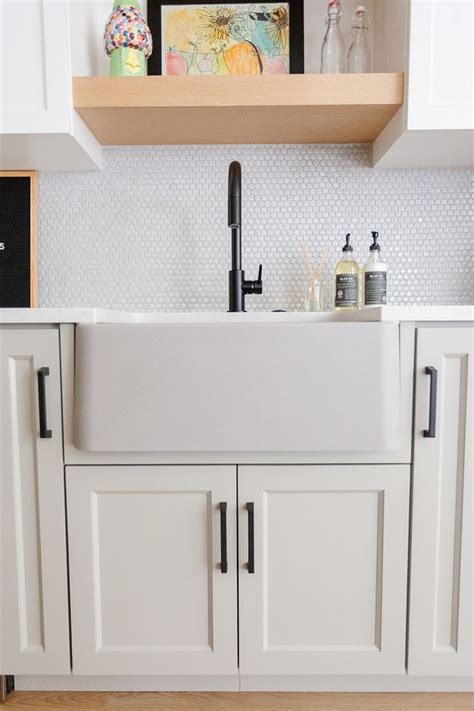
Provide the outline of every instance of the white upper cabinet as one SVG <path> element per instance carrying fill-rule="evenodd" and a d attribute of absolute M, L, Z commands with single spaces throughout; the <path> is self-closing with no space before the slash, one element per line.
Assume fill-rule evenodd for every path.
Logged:
<path fill-rule="evenodd" d="M 410 19 L 409 71 L 408 92 L 408 130 L 435 130 L 440 129 L 455 130 L 472 128 L 473 118 L 472 84 L 473 40 L 473 4 L 471 0 L 412 0 Z"/>
<path fill-rule="evenodd" d="M 473 421 L 473 384 L 472 361 L 474 354 L 474 334 L 471 328 L 423 328 L 418 332 L 413 480 L 413 505 L 408 667 L 409 674 L 430 676 L 469 675 L 474 673 L 473 634 L 474 613 L 473 566 L 474 525 L 472 489 L 474 477 L 472 453 Z"/>
<path fill-rule="evenodd" d="M 376 71 L 405 71 L 405 103 L 374 143 L 374 165 L 380 167 L 470 167 L 473 157 L 473 36 L 474 0 L 400 0 L 391 4 L 381 0 L 376 31 Z"/>
<path fill-rule="evenodd" d="M 73 109 L 69 27 L 69 0 L 0 0 L 0 169 L 75 170 L 92 170 L 100 167 L 101 155 L 100 145 Z"/>

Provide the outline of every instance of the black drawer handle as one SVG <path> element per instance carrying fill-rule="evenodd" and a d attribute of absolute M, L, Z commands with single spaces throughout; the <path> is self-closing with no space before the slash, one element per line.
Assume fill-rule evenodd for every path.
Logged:
<path fill-rule="evenodd" d="M 255 574 L 255 559 L 254 536 L 254 502 L 247 502 L 246 506 L 248 514 L 248 574 Z"/>
<path fill-rule="evenodd" d="M 47 426 L 47 414 L 46 397 L 45 378 L 50 374 L 49 367 L 42 367 L 38 369 L 37 377 L 38 375 L 38 391 L 39 413 L 39 420 L 40 438 L 52 438 L 52 431 Z"/>
<path fill-rule="evenodd" d="M 220 502 L 219 506 L 220 512 L 220 532 L 221 554 L 221 563 L 220 565 L 222 574 L 228 573 L 227 545 L 227 502 Z"/>
<path fill-rule="evenodd" d="M 430 376 L 430 387 L 429 410 L 429 424 L 428 429 L 423 431 L 423 436 L 427 438 L 434 438 L 436 435 L 436 418 L 437 396 L 437 379 L 438 373 L 436 368 L 432 366 L 426 366 L 425 373 Z"/>

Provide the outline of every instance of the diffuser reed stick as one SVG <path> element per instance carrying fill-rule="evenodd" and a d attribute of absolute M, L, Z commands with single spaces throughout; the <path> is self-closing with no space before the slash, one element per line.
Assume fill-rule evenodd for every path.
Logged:
<path fill-rule="evenodd" d="M 314 279 L 312 262 L 310 254 L 309 249 L 305 241 L 301 241 L 301 246 L 303 253 L 306 268 L 307 272 L 307 276 L 310 283 L 312 283 Z"/>

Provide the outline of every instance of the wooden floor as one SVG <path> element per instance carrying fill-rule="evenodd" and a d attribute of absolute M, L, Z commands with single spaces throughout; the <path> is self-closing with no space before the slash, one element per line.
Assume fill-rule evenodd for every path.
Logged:
<path fill-rule="evenodd" d="M 5 709 L 68 711 L 439 711 L 474 711 L 474 694 L 466 693 L 437 694 L 433 693 L 240 693 L 153 693 L 146 692 L 106 693 L 38 692 L 15 692 L 6 700 Z"/>

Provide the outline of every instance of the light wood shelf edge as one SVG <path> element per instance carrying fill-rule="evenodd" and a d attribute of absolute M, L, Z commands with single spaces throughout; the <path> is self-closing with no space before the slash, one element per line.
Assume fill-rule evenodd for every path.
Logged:
<path fill-rule="evenodd" d="M 299 75 L 244 77 L 170 77 L 162 76 L 138 77 L 77 77 L 73 79 L 74 103 L 75 109 L 96 108 L 136 108 L 221 107 L 244 106 L 249 107 L 280 106 L 328 106 L 401 105 L 403 101 L 404 75 L 400 73 L 383 74 Z"/>

